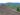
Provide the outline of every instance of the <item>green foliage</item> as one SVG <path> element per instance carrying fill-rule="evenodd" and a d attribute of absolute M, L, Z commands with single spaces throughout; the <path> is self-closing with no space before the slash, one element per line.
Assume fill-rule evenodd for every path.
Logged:
<path fill-rule="evenodd" d="M 19 6 L 18 8 L 17 6 L 17 11 L 20 12 Z"/>
<path fill-rule="evenodd" d="M 19 8 L 17 8 L 17 11 L 19 11 Z"/>

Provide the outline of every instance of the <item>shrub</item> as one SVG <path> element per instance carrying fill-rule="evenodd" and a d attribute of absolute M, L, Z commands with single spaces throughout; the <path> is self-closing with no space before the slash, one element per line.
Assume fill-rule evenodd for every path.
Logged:
<path fill-rule="evenodd" d="M 17 11 L 19 11 L 19 7 L 17 7 Z"/>

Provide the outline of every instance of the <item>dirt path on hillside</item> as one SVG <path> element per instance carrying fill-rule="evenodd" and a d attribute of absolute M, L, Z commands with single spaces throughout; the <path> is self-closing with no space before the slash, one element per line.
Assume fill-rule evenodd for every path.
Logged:
<path fill-rule="evenodd" d="M 16 9 L 6 8 L 0 8 L 0 14 L 0 15 L 20 15 L 20 13 L 18 13 L 17 14 Z M 1 13 L 2 11 L 4 13 L 2 14 Z"/>

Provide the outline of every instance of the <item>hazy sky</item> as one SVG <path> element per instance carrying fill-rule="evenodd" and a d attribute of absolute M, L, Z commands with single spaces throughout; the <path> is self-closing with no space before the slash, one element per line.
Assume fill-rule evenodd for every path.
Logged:
<path fill-rule="evenodd" d="M 20 4 L 20 0 L 0 0 L 0 3 L 4 3 L 13 2 L 11 3 L 16 2 L 16 3 L 19 2 Z"/>

